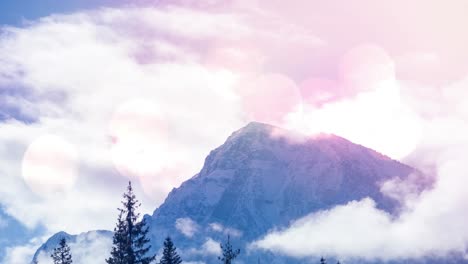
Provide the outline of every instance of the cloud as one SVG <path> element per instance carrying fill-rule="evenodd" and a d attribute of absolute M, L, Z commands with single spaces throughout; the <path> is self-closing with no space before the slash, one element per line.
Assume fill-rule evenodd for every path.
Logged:
<path fill-rule="evenodd" d="M 242 236 L 242 232 L 241 231 L 234 228 L 226 227 L 219 223 L 210 223 L 209 226 L 209 228 L 213 231 L 225 234 L 225 235 L 229 235 L 234 237 L 238 237 Z"/>
<path fill-rule="evenodd" d="M 40 245 L 41 244 L 33 244 L 31 245 L 25 245 L 12 248 L 7 248 L 6 253 L 6 255 L 3 260 L 6 263 L 12 263 L 10 264 L 19 263 L 29 263 L 31 260 L 33 256 L 35 251 Z"/>
<path fill-rule="evenodd" d="M 303 97 L 303 106 L 301 111 L 290 112 L 287 126 L 309 135 L 325 132 L 342 136 L 355 143 L 369 147 L 396 159 L 402 159 L 411 153 L 417 146 L 421 138 L 422 128 L 422 120 L 417 111 L 404 101 L 403 93 L 404 85 L 397 79 L 392 58 L 383 48 L 372 44 L 362 44 L 350 50 L 344 55 L 339 64 L 340 78 L 334 81 L 317 77 L 308 79 L 300 85 L 300 90 Z"/>
<path fill-rule="evenodd" d="M 461 188 L 467 181 L 463 175 L 465 159 L 457 159 L 450 154 L 450 160 L 446 160 L 439 168 L 439 181 L 433 190 L 423 193 L 419 199 L 397 217 L 391 215 L 376 208 L 374 202 L 369 199 L 352 202 L 346 205 L 338 206 L 328 211 L 324 211 L 312 214 L 296 221 L 287 229 L 270 233 L 264 238 L 254 243 L 253 247 L 275 251 L 288 255 L 298 257 L 306 257 L 323 255 L 330 255 L 342 258 L 363 258 L 369 260 L 379 259 L 383 260 L 404 259 L 447 256 L 452 253 L 465 254 L 468 235 L 463 223 L 467 216 L 465 212 L 468 207 L 466 194 Z"/>
<path fill-rule="evenodd" d="M 0 198 L 7 212 L 31 228 L 44 223 L 51 232 L 62 230 L 75 233 L 91 229 L 112 229 L 116 214 L 115 209 L 127 177 L 134 181 L 138 196 L 143 202 L 142 212 L 149 213 L 162 201 L 170 190 L 195 173 L 203 162 L 204 155 L 221 142 L 235 129 L 241 126 L 240 111 L 236 97 L 230 87 L 236 79 L 235 74 L 226 70 L 207 69 L 194 58 L 198 51 L 192 49 L 189 43 L 217 37 L 210 25 L 215 24 L 224 31 L 237 32 L 236 21 L 224 15 L 214 17 L 203 12 L 172 8 L 162 11 L 155 8 L 131 8 L 127 9 L 103 9 L 67 15 L 55 15 L 32 22 L 21 28 L 6 27 L 0 37 L 1 76 L 0 89 L 18 89 L 14 97 L 16 107 L 34 122 L 11 118 L 0 123 L 1 184 Z M 57 186 L 45 186 L 55 177 L 63 177 L 62 171 L 70 171 L 54 159 L 47 165 L 32 163 L 24 154 L 38 140 L 53 134 L 54 142 L 67 142 L 51 149 L 40 147 L 36 156 L 46 153 L 76 153 L 73 181 L 63 180 L 68 184 Z M 153 120 L 148 114 L 148 108 L 159 116 L 162 126 L 149 129 L 140 125 Z M 155 139 L 141 131 L 166 134 L 165 138 Z M 183 27 L 185 21 L 201 21 L 192 28 Z M 128 149 L 128 142 L 136 148 Z M 141 31 L 135 30 L 136 22 Z M 134 153 L 141 155 L 135 160 Z M 47 195 L 53 189 L 55 194 Z M 124 119 L 130 114 L 132 119 Z"/>
<path fill-rule="evenodd" d="M 203 243 L 201 251 L 202 249 L 203 254 L 208 255 L 214 255 L 219 256 L 221 253 L 220 243 L 216 241 L 215 242 L 212 238 L 208 238 L 204 244 Z"/>
<path fill-rule="evenodd" d="M 228 135 L 248 121 L 248 110 L 243 108 L 242 97 L 235 88 L 240 80 L 261 78 L 264 59 L 286 47 L 322 45 L 321 40 L 299 25 L 288 23 L 278 16 L 254 8 L 245 13 L 237 9 L 203 10 L 184 5 L 162 4 L 157 6 L 138 7 L 104 8 L 62 15 L 56 14 L 26 23 L 20 27 L 3 27 L 0 37 L 0 89 L 7 104 L 0 107 L 4 119 L 0 124 L 0 182 L 5 188 L 0 189 L 0 200 L 8 213 L 29 227 L 44 225 L 52 233 L 61 230 L 76 233 L 92 229 L 111 229 L 115 218 L 115 206 L 127 179 L 133 179 L 138 196 L 143 203 L 142 213 L 149 213 L 163 201 L 169 191 L 197 172 L 208 152 L 223 142 Z M 56 153 L 68 153 L 70 160 L 64 163 L 53 158 L 47 165 L 29 156 L 33 148 L 33 156 L 64 156 Z M 54 148 L 34 147 L 38 143 L 54 142 Z M 277 42 L 285 32 L 292 38 L 286 42 Z M 145 125 L 157 121 L 158 126 Z M 66 211 L 60 219 L 55 215 Z"/>
<path fill-rule="evenodd" d="M 189 218 L 178 218 L 176 221 L 175 226 L 177 230 L 187 237 L 191 238 L 197 232 L 199 228 L 196 222 Z"/>
<path fill-rule="evenodd" d="M 464 188 L 468 182 L 466 164 L 466 150 L 468 146 L 468 131 L 464 121 L 466 117 L 466 77 L 436 90 L 438 96 L 424 98 L 424 104 L 419 103 L 411 85 L 399 87 L 403 104 L 411 109 L 417 118 L 421 133 L 415 148 L 406 158 L 406 162 L 421 170 L 435 180 L 433 187 L 420 193 L 419 189 L 422 183 L 413 181 L 411 177 L 407 180 L 395 178 L 381 184 L 381 192 L 402 202 L 405 206 L 398 215 L 391 215 L 376 208 L 374 201 L 367 199 L 356 201 L 327 210 L 313 213 L 292 223 L 289 227 L 282 230 L 273 230 L 263 238 L 252 243 L 253 248 L 273 251 L 299 258 L 328 255 L 340 258 L 375 260 L 416 259 L 427 257 L 465 256 L 467 251 L 468 233 L 463 220 L 468 218 L 468 196 Z M 413 127 L 401 125 L 394 128 L 401 130 L 404 136 Z M 335 102 L 333 106 L 338 106 L 340 102 Z M 429 86 L 428 90 L 435 89 Z"/>
<path fill-rule="evenodd" d="M 216 241 L 210 237 L 206 237 L 205 242 L 199 247 L 201 248 L 192 248 L 188 249 L 183 252 L 185 254 L 190 258 L 192 256 L 219 256 L 221 253 L 220 242 Z"/>
<path fill-rule="evenodd" d="M 94 263 L 106 263 L 105 259 L 109 257 L 109 253 L 112 245 L 112 239 L 108 236 L 103 235 L 96 231 L 92 231 L 85 234 L 78 235 L 76 241 L 72 242 L 68 242 L 73 259 L 73 263 L 81 264 Z M 50 256 L 51 252 L 46 252 L 42 251 L 39 255 L 37 259 L 39 263 L 49 264 L 53 264 L 53 260 Z M 30 261 L 31 259 L 27 260 Z"/>
<path fill-rule="evenodd" d="M 38 247 L 40 247 L 41 243 L 41 239 L 35 238 L 23 245 L 19 246 L 11 247 L 7 247 L 6 249 L 6 253 L 3 259 L 2 258 L 3 263 L 13 264 L 26 263 L 30 263 L 33 258 L 34 254 Z"/>

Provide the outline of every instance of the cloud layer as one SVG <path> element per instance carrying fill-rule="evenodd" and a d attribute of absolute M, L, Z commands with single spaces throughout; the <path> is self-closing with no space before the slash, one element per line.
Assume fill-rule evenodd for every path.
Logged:
<path fill-rule="evenodd" d="M 273 231 L 251 245 L 253 248 L 268 250 L 299 258 L 327 255 L 347 259 L 387 260 L 453 256 L 466 257 L 468 246 L 468 231 L 464 222 L 468 217 L 468 196 L 464 187 L 468 182 L 466 163 L 468 142 L 466 121 L 466 79 L 461 79 L 441 88 L 425 87 L 429 93 L 438 93 L 439 97 L 427 98 L 422 102 L 416 95 L 419 87 L 413 83 L 399 82 L 400 95 L 405 105 L 411 108 L 415 117 L 412 126 L 399 125 L 395 129 L 402 131 L 400 139 L 392 143 L 406 142 L 405 136 L 414 132 L 414 125 L 421 131 L 413 152 L 405 158 L 406 162 L 422 170 L 427 176 L 435 178 L 435 184 L 432 189 L 419 193 L 412 182 L 403 182 L 397 179 L 392 179 L 382 185 L 382 192 L 400 201 L 405 207 L 399 215 L 391 215 L 376 208 L 372 200 L 366 199 L 339 206 L 332 209 L 311 214 L 294 222 L 286 229 Z M 329 104 L 323 108 L 343 106 L 342 101 Z M 350 102 L 355 103 L 360 100 L 359 96 Z M 385 103 L 392 102 L 387 99 Z"/>

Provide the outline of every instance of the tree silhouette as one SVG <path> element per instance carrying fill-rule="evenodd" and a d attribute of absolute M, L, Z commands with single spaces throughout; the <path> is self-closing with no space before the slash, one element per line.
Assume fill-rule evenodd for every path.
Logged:
<path fill-rule="evenodd" d="M 113 241 L 113 245 L 111 251 L 111 256 L 109 259 L 105 259 L 108 264 L 125 264 L 126 258 L 125 252 L 127 243 L 125 222 L 123 220 L 123 210 L 119 209 L 119 214 L 116 226 L 114 229 Z"/>
<path fill-rule="evenodd" d="M 54 248 L 54 250 L 51 256 L 54 262 L 54 264 L 70 264 L 74 261 L 72 261 L 72 256 L 70 251 L 70 247 L 67 245 L 66 240 L 65 238 L 61 238 L 58 247 Z"/>
<path fill-rule="evenodd" d="M 228 238 L 227 243 L 223 244 L 225 245 L 221 244 L 220 245 L 222 252 L 222 256 L 221 256 L 217 258 L 225 264 L 231 264 L 234 259 L 240 254 L 240 249 L 234 250 L 233 251 L 232 246 L 230 242 L 230 237 L 228 234 Z"/>
<path fill-rule="evenodd" d="M 123 208 L 119 208 L 119 214 L 116 226 L 114 230 L 113 242 L 113 246 L 111 250 L 111 257 L 105 261 L 109 264 L 149 264 L 155 259 L 156 255 L 148 255 L 151 246 L 147 244 L 151 241 L 147 238 L 148 228 L 144 220 L 137 222 L 140 214 L 135 211 L 141 205 L 133 192 L 131 182 L 129 182 L 126 193 L 124 193 L 122 202 Z"/>
<path fill-rule="evenodd" d="M 160 261 L 160 264 L 178 264 L 182 263 L 182 261 L 179 255 L 177 254 L 176 249 L 170 237 L 169 236 L 165 239 L 164 244 L 163 255 Z"/>

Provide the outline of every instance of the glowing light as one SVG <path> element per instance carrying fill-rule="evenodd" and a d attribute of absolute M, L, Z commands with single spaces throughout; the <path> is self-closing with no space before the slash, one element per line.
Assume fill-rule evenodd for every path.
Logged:
<path fill-rule="evenodd" d="M 268 123 L 280 126 L 284 125 L 287 119 L 289 114 L 301 109 L 302 105 L 302 100 L 299 90 L 293 81 L 283 75 L 275 74 L 268 74 L 249 80 L 242 82 L 238 90 L 241 97 L 244 109 L 250 119 L 256 121 Z"/>
<path fill-rule="evenodd" d="M 312 77 L 302 82 L 299 86 L 304 103 L 311 104 L 319 107 L 327 103 L 340 99 L 343 95 L 340 84 L 336 81 L 328 79 L 322 78 Z"/>
<path fill-rule="evenodd" d="M 357 91 L 370 90 L 374 89 L 383 81 L 395 79 L 395 67 L 392 58 L 388 55 L 386 51 L 378 46 L 370 44 L 366 44 L 355 47 L 346 53 L 341 60 L 340 69 L 340 76 L 343 83 L 347 90 Z"/>
<path fill-rule="evenodd" d="M 315 78 L 308 79 L 301 86 L 301 91 L 304 97 L 304 116 L 295 116 L 296 120 L 288 125 L 307 134 L 314 134 L 323 132 L 335 134 L 346 138 L 354 142 L 371 148 L 396 159 L 402 158 L 412 152 L 420 140 L 422 128 L 422 122 L 414 111 L 402 102 L 400 95 L 400 85 L 395 77 L 394 64 L 390 56 L 382 49 L 377 46 L 369 45 L 363 45 L 349 51 L 343 58 L 340 70 L 342 78 L 336 82 L 330 80 Z"/>
<path fill-rule="evenodd" d="M 162 114 L 154 103 L 148 100 L 142 99 L 135 99 L 127 102 L 121 105 L 115 112 L 109 126 L 111 141 L 111 153 L 114 164 L 117 170 L 123 175 L 131 177 L 147 177 L 152 176 L 158 172 L 164 164 L 164 160 L 168 135 L 167 126 Z"/>
<path fill-rule="evenodd" d="M 58 136 L 52 135 L 44 135 L 35 140 L 28 148 L 23 157 L 22 164 L 22 174 L 25 181 L 34 192 L 42 196 L 45 196 L 66 191 L 70 189 L 74 185 L 76 178 L 77 152 L 74 146 Z"/>
<path fill-rule="evenodd" d="M 265 59 L 260 53 L 256 52 L 254 48 L 249 46 L 242 43 L 237 43 L 239 44 L 235 46 L 217 47 L 210 51 L 206 59 L 206 64 L 215 68 L 220 67 L 239 72 L 254 72 L 259 70 L 261 66 Z"/>
<path fill-rule="evenodd" d="M 397 84 L 393 82 L 384 83 L 375 90 L 361 93 L 355 97 L 342 100 L 324 105 L 321 109 L 313 108 L 306 108 L 301 131 L 309 134 L 313 134 L 321 132 L 332 133 L 346 138 L 354 142 L 374 149 L 393 158 L 402 158 L 409 154 L 416 146 L 419 141 L 422 129 L 420 120 L 415 113 L 401 102 L 399 95 L 399 90 Z"/>

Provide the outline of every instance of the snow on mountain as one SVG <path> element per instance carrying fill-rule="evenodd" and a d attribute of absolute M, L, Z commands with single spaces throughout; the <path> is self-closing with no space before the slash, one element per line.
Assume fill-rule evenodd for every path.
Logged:
<path fill-rule="evenodd" d="M 271 229 L 285 227 L 292 221 L 315 211 L 327 209 L 340 204 L 369 197 L 376 201 L 378 207 L 395 214 L 400 206 L 397 200 L 383 194 L 380 189 L 384 182 L 395 178 L 404 179 L 411 175 L 421 175 L 416 170 L 369 149 L 333 135 L 319 135 L 308 138 L 268 125 L 259 123 L 252 123 L 231 135 L 224 144 L 209 154 L 201 171 L 195 176 L 170 193 L 164 203 L 147 219 L 151 226 L 153 240 L 159 240 L 167 234 L 171 234 L 185 247 L 189 247 L 193 244 L 201 244 L 209 239 L 221 240 L 226 232 L 217 232 L 210 227 L 218 223 L 243 235 L 239 238 L 240 245 L 258 238 Z M 199 229 L 199 236 L 188 238 L 174 226 L 178 219 L 191 219 Z"/>
<path fill-rule="evenodd" d="M 34 255 L 33 260 L 35 260 L 42 264 L 52 263 L 50 256 L 54 249 L 62 238 L 65 238 L 71 249 L 74 263 L 105 263 L 103 259 L 98 259 L 106 255 L 110 248 L 112 243 L 112 232 L 104 230 L 97 230 L 83 233 L 76 235 L 71 235 L 63 231 L 57 233 L 51 237 L 38 249 Z"/>
<path fill-rule="evenodd" d="M 165 201 L 151 216 L 146 215 L 145 219 L 150 226 L 150 234 L 154 250 L 159 249 L 165 236 L 170 235 L 187 261 L 201 261 L 205 263 L 216 263 L 219 252 L 219 244 L 229 233 L 233 238 L 233 244 L 243 249 L 239 263 L 257 263 L 257 258 L 268 259 L 272 263 L 294 263 L 283 258 L 272 257 L 270 253 L 246 252 L 245 247 L 248 243 L 266 234 L 269 230 L 286 227 L 292 221 L 313 212 L 330 208 L 337 205 L 369 197 L 374 200 L 380 209 L 396 214 L 400 206 L 398 199 L 381 191 L 381 187 L 390 180 L 404 181 L 408 179 L 423 182 L 415 186 L 428 186 L 429 182 L 425 180 L 417 170 L 369 149 L 337 136 L 324 134 L 311 137 L 306 137 L 262 123 L 251 123 L 230 136 L 224 144 L 211 152 L 206 159 L 203 167 L 199 173 L 170 192 Z M 49 248 L 56 240 L 45 243 Z M 102 260 L 93 263 L 104 263 Z"/>

